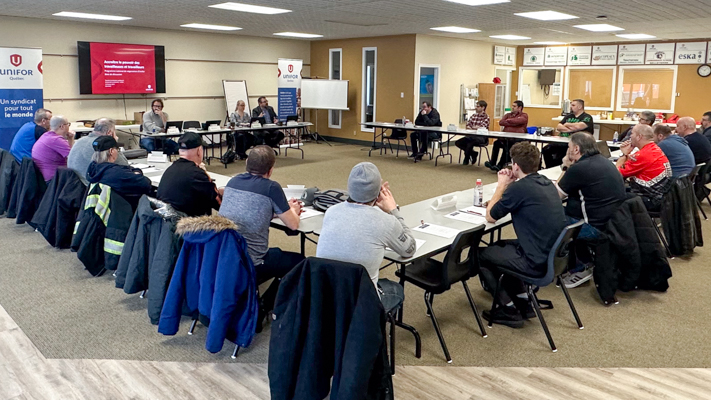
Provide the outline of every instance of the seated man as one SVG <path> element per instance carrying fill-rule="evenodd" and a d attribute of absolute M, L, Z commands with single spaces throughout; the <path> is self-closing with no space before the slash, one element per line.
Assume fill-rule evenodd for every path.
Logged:
<path fill-rule="evenodd" d="M 555 186 L 548 178 L 538 174 L 540 153 L 533 144 L 522 142 L 514 145 L 510 152 L 513 164 L 512 169 L 502 169 L 498 174 L 498 183 L 495 193 L 488 203 L 486 220 L 493 223 L 510 213 L 518 240 L 503 240 L 480 250 L 479 256 L 481 271 L 480 277 L 486 290 L 494 292 L 500 273 L 497 268 L 499 265 L 535 276 L 544 275 L 547 270 L 547 261 L 550 250 L 566 224 L 566 219 L 561 201 Z M 532 313 L 523 284 L 520 280 L 505 276 L 498 301 L 500 305 L 493 314 L 489 311 L 483 312 L 484 318 L 492 322 L 517 328 L 523 326 L 523 317 L 530 318 Z"/>
<path fill-rule="evenodd" d="M 111 136 L 98 136 L 92 143 L 94 151 L 91 162 L 87 171 L 87 180 L 90 184 L 99 183 L 110 186 L 114 192 L 118 194 L 129 203 L 134 211 L 136 209 L 141 196 L 145 194 L 150 195 L 152 191 L 151 180 L 143 175 L 142 170 L 125 165 L 120 165 L 115 163 L 118 158 L 119 152 L 118 145 L 115 139 Z"/>
<path fill-rule="evenodd" d="M 179 138 L 179 152 L 180 158 L 171 165 L 163 174 L 157 192 L 157 198 L 169 204 L 174 208 L 192 217 L 211 214 L 212 209 L 219 210 L 221 200 L 224 189 L 218 190 L 205 169 L 203 158 L 204 144 L 202 138 L 198 133 L 187 132 Z"/>
<path fill-rule="evenodd" d="M 694 119 L 690 117 L 683 117 L 678 120 L 676 130 L 677 135 L 683 137 L 687 142 L 694 156 L 695 165 L 705 163 L 711 160 L 711 143 L 700 133 L 696 131 L 696 127 Z"/>
<path fill-rule="evenodd" d="M 650 126 L 654 126 L 654 122 L 656 121 L 656 116 L 653 112 L 649 111 L 642 111 L 638 120 L 638 124 L 646 125 Z M 634 125 L 627 128 L 618 139 L 619 142 L 629 141 L 630 137 Z"/>
<path fill-rule="evenodd" d="M 266 124 L 276 124 L 278 121 L 278 117 L 273 107 L 269 106 L 266 97 L 262 96 L 258 98 L 258 106 L 252 110 L 252 118 L 264 118 Z M 261 144 L 265 144 L 273 148 L 278 147 L 280 142 L 284 139 L 285 136 L 283 132 L 276 130 L 263 130 L 254 132 L 256 143 Z"/>
<path fill-rule="evenodd" d="M 504 115 L 498 124 L 503 127 L 503 132 L 522 133 L 527 133 L 528 114 L 523 112 L 524 104 L 521 100 L 517 100 L 512 103 L 512 111 Z M 493 145 L 491 161 L 485 162 L 485 166 L 494 171 L 499 171 L 510 161 L 509 152 L 509 148 L 517 141 L 508 139 L 497 139 Z M 501 159 L 497 162 L 499 151 L 502 151 Z"/>
<path fill-rule="evenodd" d="M 583 132 L 579 132 L 572 135 L 568 144 L 568 151 L 562 166 L 563 172 L 556 184 L 561 198 L 567 198 L 565 212 L 568 218 L 568 225 L 581 220 L 585 222 L 577 238 L 582 240 L 576 248 L 577 264 L 563 280 L 567 288 L 577 287 L 592 278 L 592 261 L 587 246 L 583 241 L 587 239 L 594 239 L 600 236 L 600 231 L 626 198 L 626 192 L 623 179 L 613 164 L 605 157 L 599 153 L 593 136 Z"/>
<path fill-rule="evenodd" d="M 219 214 L 235 222 L 239 226 L 238 230 L 244 237 L 248 246 L 248 251 L 255 267 L 257 283 L 259 285 L 275 277 L 271 285 L 262 296 L 258 329 L 261 330 L 261 323 L 266 313 L 272 310 L 280 281 L 291 269 L 304 259 L 301 254 L 283 251 L 278 248 L 269 248 L 268 244 L 270 223 L 275 214 L 289 229 L 296 230 L 300 223 L 301 203 L 294 199 L 287 200 L 281 186 L 276 182 L 269 179 L 273 173 L 276 157 L 271 147 L 264 145 L 255 147 L 250 153 L 246 165 L 247 172 L 233 177 L 224 190 L 224 195 Z"/>
<path fill-rule="evenodd" d="M 421 131 L 413 131 L 410 135 L 412 150 L 412 155 L 416 162 L 421 160 L 424 155 L 428 152 L 428 146 L 429 140 L 433 140 L 441 138 L 441 133 L 426 131 Z M 429 101 L 423 101 L 421 110 L 416 119 L 414 124 L 417 126 L 434 126 L 441 127 L 442 123 L 438 112 Z"/>
<path fill-rule="evenodd" d="M 594 133 L 593 118 L 584 111 L 584 102 L 581 98 L 571 101 L 571 113 L 565 116 L 556 129 L 560 136 L 566 137 L 576 132 L 586 132 L 591 135 Z M 545 146 L 542 151 L 544 161 L 546 168 L 550 168 L 560 165 L 567 152 L 568 146 L 564 144 L 558 144 L 552 143 Z"/>
<path fill-rule="evenodd" d="M 94 140 L 100 136 L 110 136 L 117 140 L 115 129 L 115 120 L 108 118 L 101 118 L 95 122 L 93 131 L 88 135 L 77 140 L 70 152 L 67 159 L 67 166 L 76 171 L 84 184 L 88 184 L 86 178 L 86 174 L 94 153 L 93 144 Z M 127 160 L 123 154 L 119 152 L 115 163 L 119 165 L 129 165 Z"/>
<path fill-rule="evenodd" d="M 150 135 L 160 133 L 165 133 L 167 128 L 166 125 L 169 117 L 167 113 L 163 112 L 164 104 L 161 99 L 154 99 L 151 104 L 151 111 L 143 113 L 143 133 Z M 170 155 L 178 153 L 178 145 L 173 140 L 165 138 L 161 138 L 159 139 L 163 146 L 164 153 Z M 155 151 L 157 149 L 156 144 L 156 138 L 148 137 L 143 137 L 140 141 L 140 146 L 149 152 Z"/>
<path fill-rule="evenodd" d="M 669 161 L 672 171 L 672 178 L 677 178 L 683 175 L 688 175 L 694 168 L 696 164 L 693 153 L 689 146 L 688 142 L 681 136 L 673 134 L 671 129 L 667 125 L 659 124 L 653 127 L 654 137 L 654 141 L 663 152 Z"/>
<path fill-rule="evenodd" d="M 703 114 L 701 121 L 701 132 L 711 143 L 711 111 L 708 111 Z"/>
<path fill-rule="evenodd" d="M 621 144 L 621 150 L 623 154 L 618 160 L 616 165 L 624 179 L 629 178 L 631 190 L 641 196 L 648 211 L 659 209 L 662 197 L 670 187 L 672 174 L 670 163 L 662 151 L 654 142 L 654 133 L 652 127 L 645 125 L 636 125 L 632 131 L 631 140 Z M 631 154 L 634 148 L 640 149 L 637 153 Z"/>
<path fill-rule="evenodd" d="M 456 141 L 455 145 L 464 151 L 465 155 L 463 165 L 468 165 L 471 159 L 472 165 L 477 160 L 478 152 L 473 150 L 475 146 L 484 146 L 488 144 L 488 137 L 480 136 L 466 136 Z M 466 128 L 470 130 L 475 130 L 482 128 L 489 130 L 490 119 L 486 113 L 487 103 L 483 100 L 479 100 L 476 104 L 475 109 L 476 113 L 471 116 L 466 125 Z"/>
<path fill-rule="evenodd" d="M 386 245 L 403 257 L 411 257 L 416 249 L 416 242 L 400 214 L 387 182 L 381 184 L 381 176 L 377 167 L 368 161 L 355 165 L 348 178 L 348 191 L 350 196 L 347 202 L 340 203 L 328 209 L 324 217 L 323 224 L 318 243 L 316 256 L 324 258 L 364 265 L 380 297 L 386 313 L 400 306 L 404 300 L 403 286 L 387 279 L 379 279 L 379 270 L 383 261 Z"/>
<path fill-rule="evenodd" d="M 32 157 L 32 149 L 37 140 L 50 128 L 50 121 L 52 117 L 52 111 L 41 108 L 35 111 L 33 121 L 25 123 L 18 131 L 13 138 L 10 149 L 10 153 L 14 156 L 17 162 L 21 164 L 23 157 Z"/>
<path fill-rule="evenodd" d="M 32 158 L 47 182 L 53 178 L 58 168 L 67 166 L 67 158 L 74 143 L 74 133 L 68 129 L 70 125 L 67 119 L 62 116 L 53 116 L 50 121 L 50 130 L 42 135 L 32 148 Z"/>

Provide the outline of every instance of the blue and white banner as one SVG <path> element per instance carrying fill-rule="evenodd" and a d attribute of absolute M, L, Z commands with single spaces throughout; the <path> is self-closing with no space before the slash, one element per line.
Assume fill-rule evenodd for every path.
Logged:
<path fill-rule="evenodd" d="M 303 60 L 287 59 L 278 59 L 278 113 L 280 120 L 285 120 L 287 116 L 293 115 L 297 115 L 300 110 L 301 78 Z"/>
<path fill-rule="evenodd" d="M 25 122 L 32 121 L 36 110 L 43 107 L 42 49 L 16 48 L 6 48 L 0 47 L 0 148 L 9 149 L 14 135 Z"/>

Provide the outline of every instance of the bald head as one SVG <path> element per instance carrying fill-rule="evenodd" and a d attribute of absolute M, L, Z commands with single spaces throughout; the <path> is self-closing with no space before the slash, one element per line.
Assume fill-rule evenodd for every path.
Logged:
<path fill-rule="evenodd" d="M 198 166 L 202 162 L 203 156 L 203 146 L 198 146 L 197 148 L 189 149 L 179 149 L 179 155 L 181 158 L 195 162 Z"/>
<path fill-rule="evenodd" d="M 633 127 L 632 132 L 630 139 L 632 145 L 640 149 L 650 142 L 654 142 L 654 131 L 652 127 L 648 125 L 637 124 Z"/>
<path fill-rule="evenodd" d="M 681 136 L 686 136 L 695 132 L 696 126 L 695 120 L 691 117 L 681 117 L 677 122 L 676 132 Z"/>

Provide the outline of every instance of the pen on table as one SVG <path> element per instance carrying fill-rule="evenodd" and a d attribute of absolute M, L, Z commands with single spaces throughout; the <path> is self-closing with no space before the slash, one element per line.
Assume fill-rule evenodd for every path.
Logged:
<path fill-rule="evenodd" d="M 469 210 L 465 210 L 463 209 L 458 211 L 462 212 L 475 215 L 482 216 L 486 216 L 482 214 L 474 211 Z"/>

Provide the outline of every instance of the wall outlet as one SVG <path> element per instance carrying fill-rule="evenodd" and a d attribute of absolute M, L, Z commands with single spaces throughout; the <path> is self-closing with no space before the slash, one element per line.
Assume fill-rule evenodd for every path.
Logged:
<path fill-rule="evenodd" d="M 402 97 L 400 98 L 404 98 L 404 92 L 401 92 L 400 96 Z"/>
<path fill-rule="evenodd" d="M 357 135 L 357 134 L 355 130 L 353 132 L 354 137 L 355 136 Z"/>

